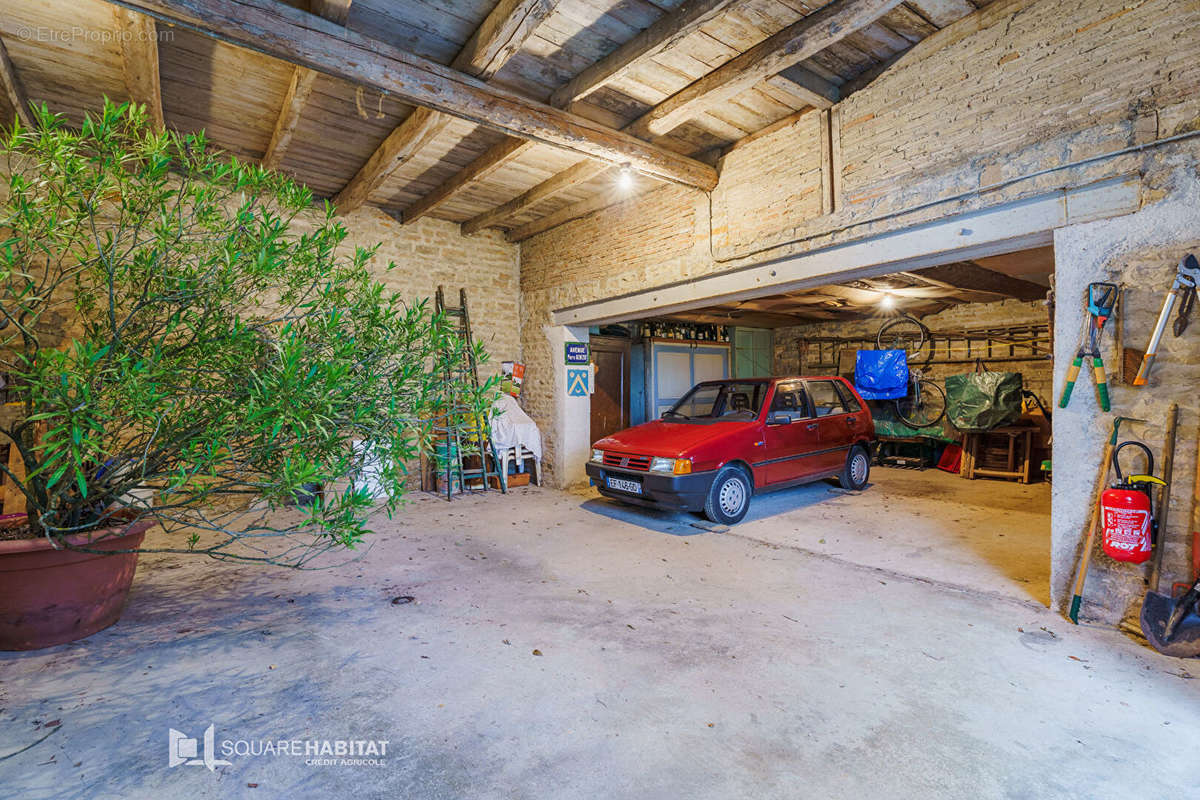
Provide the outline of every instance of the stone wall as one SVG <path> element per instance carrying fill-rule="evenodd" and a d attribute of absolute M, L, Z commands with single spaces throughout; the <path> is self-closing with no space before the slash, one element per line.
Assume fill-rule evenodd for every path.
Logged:
<path fill-rule="evenodd" d="M 1195 391 L 1200 382 L 1200 330 L 1195 319 L 1182 338 L 1174 338 L 1168 326 L 1148 387 L 1131 388 L 1110 377 L 1112 414 L 1101 414 L 1084 374 L 1067 409 L 1056 409 L 1053 422 L 1054 450 L 1052 588 L 1055 598 L 1067 596 L 1083 538 L 1103 448 L 1110 432 L 1114 414 L 1146 420 L 1121 427 L 1120 438 L 1144 441 L 1153 451 L 1160 476 L 1168 406 L 1174 401 L 1180 408 L 1171 503 L 1163 559 L 1163 585 L 1169 593 L 1171 581 L 1184 579 L 1188 570 L 1191 524 L 1189 519 L 1200 430 L 1200 400 Z M 1125 346 L 1144 350 L 1179 261 L 1188 253 L 1200 254 L 1200 177 L 1193 154 L 1172 159 L 1158 187 L 1165 194 L 1161 201 L 1133 215 L 1059 229 L 1055 235 L 1057 310 L 1061 330 L 1079 331 L 1083 323 L 1083 298 L 1089 281 L 1112 281 L 1125 286 L 1122 316 Z M 1081 617 L 1111 623 L 1139 612 L 1149 566 L 1118 563 L 1101 554 L 1097 545 L 1089 573 Z M 1061 388 L 1077 340 L 1063 336 L 1055 342 L 1056 385 Z M 1111 332 L 1106 332 L 1104 355 L 1106 364 L 1117 365 L 1117 347 Z M 1131 464 L 1140 465 L 1140 460 L 1127 453 Z"/>
<path fill-rule="evenodd" d="M 720 184 L 711 196 L 668 185 L 529 239 L 521 245 L 522 349 L 529 368 L 525 407 L 543 428 L 550 478 L 561 485 L 579 481 L 582 474 L 557 474 L 553 356 L 545 333 L 554 309 L 686 280 L 956 214 L 1119 175 L 1142 174 L 1149 204 L 1162 199 L 1151 176 L 1165 147 L 1130 149 L 1200 128 L 1200 64 L 1189 45 L 1200 22 L 1200 3 L 1165 0 L 1000 0 L 922 41 L 867 87 L 831 110 L 832 157 L 823 159 L 817 111 L 732 150 L 722 159 Z M 830 191 L 832 203 L 819 202 L 813 163 Z M 1173 146 L 1195 155 L 1196 139 Z"/>
<path fill-rule="evenodd" d="M 425 217 L 412 225 L 402 225 L 376 208 L 364 207 L 341 219 L 349 234 L 342 247 L 349 250 L 359 246 L 381 245 L 371 265 L 380 280 L 389 288 L 412 300 L 428 298 L 431 308 L 437 287 L 444 284 L 448 303 L 458 305 L 458 289 L 466 287 L 473 333 L 492 357 L 488 370 L 498 370 L 500 360 L 520 360 L 519 283 L 519 249 L 494 230 L 471 237 L 461 237 L 457 224 Z"/>

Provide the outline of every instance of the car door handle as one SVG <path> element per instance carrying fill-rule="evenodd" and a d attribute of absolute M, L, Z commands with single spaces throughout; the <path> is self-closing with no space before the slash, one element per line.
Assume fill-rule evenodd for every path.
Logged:
<path fill-rule="evenodd" d="M 857 417 L 853 416 L 847 416 L 846 419 L 847 424 L 853 424 L 857 422 Z"/>
<path fill-rule="evenodd" d="M 811 431 L 818 429 L 818 423 L 813 422 L 806 425 L 806 429 Z"/>

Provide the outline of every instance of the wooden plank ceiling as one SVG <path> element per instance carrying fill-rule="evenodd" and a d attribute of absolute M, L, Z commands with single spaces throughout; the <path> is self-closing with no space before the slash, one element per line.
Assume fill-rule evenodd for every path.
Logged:
<path fill-rule="evenodd" d="M 1049 246 L 1010 254 L 954 263 L 876 278 L 852 281 L 696 309 L 663 318 L 710 324 L 773 328 L 827 321 L 844 321 L 888 316 L 901 311 L 919 317 L 964 303 L 993 302 L 1009 299 L 1028 301 L 1044 301 L 1054 267 L 1053 247 Z"/>
<path fill-rule="evenodd" d="M 442 0 L 116 0 L 0 0 L 0 110 L 8 120 L 28 102 L 45 103 L 75 124 L 105 96 L 147 103 L 157 124 L 183 131 L 205 129 L 215 146 L 291 174 L 346 212 L 369 203 L 408 223 L 427 216 L 463 223 L 464 233 L 501 227 L 516 241 L 666 180 L 710 190 L 723 149 L 796 113 L 829 106 L 867 81 L 912 45 L 991 0 Z M 616 189 L 618 174 L 632 169 L 632 187 Z"/>

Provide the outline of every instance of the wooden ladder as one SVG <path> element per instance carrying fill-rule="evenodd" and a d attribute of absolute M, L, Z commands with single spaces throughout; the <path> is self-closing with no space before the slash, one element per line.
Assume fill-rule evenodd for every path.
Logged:
<path fill-rule="evenodd" d="M 444 373 L 444 407 L 440 425 L 435 424 L 435 438 L 440 439 L 445 449 L 441 456 L 444 466 L 446 499 L 451 500 L 456 479 L 462 491 L 489 490 L 489 482 L 493 477 L 502 493 L 507 490 L 499 472 L 499 461 L 492 447 L 485 420 L 473 408 L 463 404 L 452 388 L 457 382 L 469 382 L 476 391 L 480 388 L 465 287 L 460 289 L 459 306 L 446 305 L 444 286 L 438 286 L 436 296 L 435 312 L 458 321 L 456 341 L 445 354 Z M 468 466 L 466 462 L 478 459 L 479 466 Z"/>

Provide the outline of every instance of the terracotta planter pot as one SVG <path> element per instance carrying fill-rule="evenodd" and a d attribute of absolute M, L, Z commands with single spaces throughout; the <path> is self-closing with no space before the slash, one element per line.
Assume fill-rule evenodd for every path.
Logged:
<path fill-rule="evenodd" d="M 119 618 L 128 594 L 137 563 L 137 553 L 119 553 L 108 555 L 56 549 L 44 538 L 0 541 L 0 650 L 33 650 L 70 642 L 90 635 L 115 623 Z M 155 523 L 142 520 L 120 535 L 114 535 L 119 529 L 104 529 L 71 536 L 66 540 L 74 545 L 116 551 L 140 547 L 146 531 Z"/>

